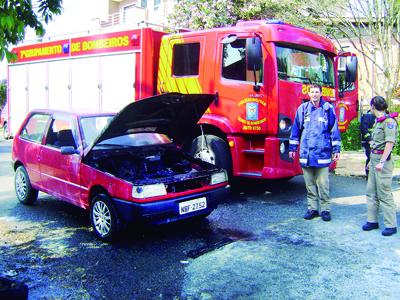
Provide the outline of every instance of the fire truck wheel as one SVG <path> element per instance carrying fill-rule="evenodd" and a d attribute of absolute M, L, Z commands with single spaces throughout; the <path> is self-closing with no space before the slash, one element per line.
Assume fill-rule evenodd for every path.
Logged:
<path fill-rule="evenodd" d="M 34 203 L 37 199 L 38 195 L 38 190 L 34 189 L 31 185 L 30 180 L 28 174 L 26 170 L 23 166 L 19 166 L 15 172 L 14 181 L 15 190 L 18 200 L 23 204 L 29 205 Z"/>
<path fill-rule="evenodd" d="M 212 135 L 205 135 L 203 136 L 199 136 L 192 141 L 191 148 L 191 155 L 194 157 L 210 163 L 227 170 L 228 174 L 232 174 L 232 164 L 230 151 L 228 146 L 226 142 L 222 139 L 216 136 Z"/>

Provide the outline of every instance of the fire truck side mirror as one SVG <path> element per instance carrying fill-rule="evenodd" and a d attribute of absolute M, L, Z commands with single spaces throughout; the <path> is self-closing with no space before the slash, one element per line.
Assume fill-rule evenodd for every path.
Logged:
<path fill-rule="evenodd" d="M 262 54 L 261 41 L 260 37 L 256 36 L 247 39 L 246 42 L 247 64 L 247 69 L 253 71 L 258 71 L 262 69 Z"/>
<path fill-rule="evenodd" d="M 356 81 L 357 73 L 357 64 L 358 66 L 357 57 L 355 56 L 349 56 L 351 57 L 347 57 L 346 64 L 346 82 L 350 83 L 354 83 Z"/>

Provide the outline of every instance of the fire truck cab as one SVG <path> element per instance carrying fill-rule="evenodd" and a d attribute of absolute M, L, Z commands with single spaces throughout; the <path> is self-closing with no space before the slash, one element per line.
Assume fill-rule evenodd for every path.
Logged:
<path fill-rule="evenodd" d="M 324 99 L 334 103 L 345 96 L 346 91 L 338 91 L 338 52 L 330 40 L 307 30 L 277 21 L 249 21 L 238 23 L 235 27 L 223 28 L 163 36 L 161 45 L 158 80 L 158 92 L 207 93 L 215 94 L 215 100 L 199 123 L 197 135 L 190 138 L 190 150 L 194 156 L 226 168 L 234 176 L 271 179 L 290 178 L 301 173 L 300 165 L 288 157 L 288 141 L 297 106 L 308 99 L 309 84 L 321 84 Z M 344 80 L 354 85 L 356 81 L 356 59 L 348 61 L 348 66 L 344 65 Z M 341 110 L 341 116 L 344 121 L 346 111 Z"/>

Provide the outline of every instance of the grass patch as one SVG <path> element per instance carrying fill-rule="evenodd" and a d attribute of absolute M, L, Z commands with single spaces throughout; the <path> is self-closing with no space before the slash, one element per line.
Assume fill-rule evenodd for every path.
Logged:
<path fill-rule="evenodd" d="M 394 167 L 396 168 L 400 168 L 400 159 L 396 159 L 394 162 Z"/>

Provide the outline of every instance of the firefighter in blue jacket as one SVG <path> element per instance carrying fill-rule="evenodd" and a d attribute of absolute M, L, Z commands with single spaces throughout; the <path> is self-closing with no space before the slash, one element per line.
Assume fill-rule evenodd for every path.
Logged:
<path fill-rule="evenodd" d="M 321 86 L 314 84 L 310 86 L 310 101 L 301 104 L 297 110 L 289 142 L 289 157 L 294 159 L 299 146 L 299 161 L 303 171 L 307 194 L 308 209 L 303 219 L 310 220 L 319 216 L 319 209 L 321 212 L 321 216 L 324 221 L 331 221 L 330 207 L 329 186 L 329 166 L 331 162 L 339 160 L 341 141 L 333 105 L 321 99 L 322 91 Z"/>

